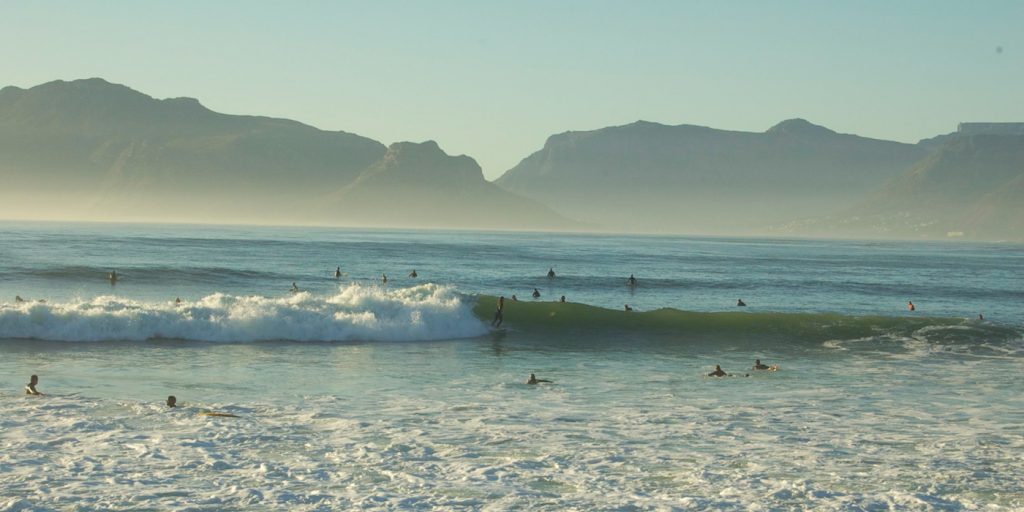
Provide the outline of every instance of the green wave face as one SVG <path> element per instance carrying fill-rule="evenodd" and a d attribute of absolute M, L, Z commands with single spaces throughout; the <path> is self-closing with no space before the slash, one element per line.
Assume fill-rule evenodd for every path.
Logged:
<path fill-rule="evenodd" d="M 603 332 L 611 337 L 632 333 L 643 333 L 677 335 L 680 340 L 731 341 L 806 343 L 820 343 L 832 340 L 883 339 L 910 338 L 955 343 L 1007 342 L 1021 339 L 1022 333 L 1016 329 L 957 318 L 922 317 L 852 316 L 830 313 L 729 312 L 693 312 L 666 308 L 648 312 L 612 310 L 578 303 L 515 301 L 505 299 L 503 326 L 515 331 L 543 334 L 585 334 L 600 339 Z M 498 297 L 478 295 L 474 310 L 475 316 L 489 323 L 493 318 Z"/>

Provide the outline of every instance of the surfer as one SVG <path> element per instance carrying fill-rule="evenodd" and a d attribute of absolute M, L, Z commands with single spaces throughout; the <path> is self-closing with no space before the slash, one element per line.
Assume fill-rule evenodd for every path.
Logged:
<path fill-rule="evenodd" d="M 116 270 L 112 270 L 108 277 L 111 283 L 111 285 L 115 285 L 118 279 L 117 275 Z"/>
<path fill-rule="evenodd" d="M 566 298 L 563 294 L 560 299 L 561 304 L 566 302 Z"/>
<path fill-rule="evenodd" d="M 382 273 L 382 283 L 386 284 L 388 280 L 386 274 Z"/>
<path fill-rule="evenodd" d="M 177 407 L 176 404 L 176 397 L 173 395 L 171 395 L 167 397 L 166 404 L 169 408 L 173 408 Z"/>
<path fill-rule="evenodd" d="M 335 276 L 336 280 L 337 279 L 341 277 L 340 267 L 339 265 L 336 269 Z"/>
<path fill-rule="evenodd" d="M 713 377 L 723 377 L 727 375 L 721 368 L 720 365 L 716 365 L 716 367 L 714 371 L 706 375 Z"/>
<path fill-rule="evenodd" d="M 552 383 L 553 381 L 545 379 L 537 379 L 534 373 L 531 373 L 529 378 L 527 382 L 527 384 L 534 385 L 541 383 Z"/>
<path fill-rule="evenodd" d="M 21 295 L 16 295 L 15 300 L 16 303 L 21 303 L 26 302 L 24 301 L 26 300 L 19 296 Z"/>
<path fill-rule="evenodd" d="M 917 310 L 915 306 L 912 302 L 908 300 L 908 310 L 912 312 Z"/>
<path fill-rule="evenodd" d="M 498 300 L 497 307 L 495 313 L 494 318 L 491 325 L 494 327 L 500 327 L 503 321 L 503 314 L 504 298 L 502 295 Z"/>
<path fill-rule="evenodd" d="M 417 272 L 414 268 L 411 273 L 409 275 L 410 278 L 417 278 L 418 276 Z"/>
<path fill-rule="evenodd" d="M 535 288 L 532 294 L 533 299 L 537 299 L 541 297 L 541 295 L 539 291 Z"/>
<path fill-rule="evenodd" d="M 547 275 L 548 278 L 554 278 L 556 275 L 553 267 L 551 268 L 549 268 Z"/>
<path fill-rule="evenodd" d="M 637 281 L 633 274 L 631 274 L 628 280 L 628 283 L 630 287 L 634 287 L 637 285 Z"/>
<path fill-rule="evenodd" d="M 624 311 L 627 312 L 633 311 L 633 308 L 628 305 L 629 304 L 624 304 Z"/>
<path fill-rule="evenodd" d="M 736 306 L 739 307 L 743 307 L 747 306 L 745 302 L 738 298 Z"/>
<path fill-rule="evenodd" d="M 181 300 L 180 297 L 177 297 L 175 301 L 176 306 L 181 304 Z"/>
<path fill-rule="evenodd" d="M 754 367 L 753 365 L 752 370 L 767 370 L 771 369 L 771 367 L 767 365 L 762 364 L 760 360 L 761 359 L 756 359 L 755 362 Z"/>
<path fill-rule="evenodd" d="M 513 302 L 517 302 L 518 300 L 516 295 L 514 293 L 511 297 Z"/>
<path fill-rule="evenodd" d="M 26 395 L 37 395 L 42 396 L 43 394 L 36 389 L 39 380 L 37 375 L 31 375 L 29 383 L 25 387 Z"/>
<path fill-rule="evenodd" d="M 978 318 L 979 321 L 984 321 L 984 317 L 982 313 L 979 313 Z"/>
<path fill-rule="evenodd" d="M 298 287 L 297 286 L 296 282 L 293 282 L 292 285 L 291 289 L 291 293 L 297 293 L 300 291 Z"/>

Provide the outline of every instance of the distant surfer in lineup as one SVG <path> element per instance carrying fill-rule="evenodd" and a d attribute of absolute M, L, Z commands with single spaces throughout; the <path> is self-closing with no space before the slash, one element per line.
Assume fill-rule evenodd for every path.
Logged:
<path fill-rule="evenodd" d="M 984 321 L 984 317 L 982 313 L 979 313 L 978 318 L 979 321 Z"/>
<path fill-rule="evenodd" d="M 554 269 L 553 271 L 553 267 L 551 267 L 548 272 L 547 275 L 548 278 L 555 278 L 556 275 Z"/>
<path fill-rule="evenodd" d="M 541 383 L 552 383 L 553 381 L 545 379 L 537 379 L 534 373 L 531 373 L 529 378 L 527 382 L 527 384 L 534 385 Z"/>
<path fill-rule="evenodd" d="M 118 276 L 116 270 L 112 270 L 108 276 L 108 277 L 112 286 L 116 284 L 118 280 Z"/>
<path fill-rule="evenodd" d="M 720 366 L 721 365 L 716 365 L 715 370 L 712 372 L 707 374 L 708 376 L 713 377 L 722 377 L 727 376 L 727 373 L 722 370 Z"/>
<path fill-rule="evenodd" d="M 387 274 L 382 273 L 382 283 L 387 283 L 388 279 L 386 275 Z"/>
<path fill-rule="evenodd" d="M 755 363 L 751 369 L 754 370 L 771 370 L 773 371 L 778 369 L 778 365 L 774 365 L 770 366 L 761 363 L 760 359 L 755 359 Z"/>
<path fill-rule="evenodd" d="M 637 281 L 633 274 L 632 273 L 628 279 L 628 284 L 630 287 L 634 287 L 637 285 Z"/>
<path fill-rule="evenodd" d="M 916 309 L 916 308 L 912 301 L 908 301 L 908 305 L 907 306 L 908 310 L 912 312 L 917 310 Z"/>
<path fill-rule="evenodd" d="M 15 300 L 16 303 L 21 303 L 26 302 L 24 301 L 26 300 L 19 296 L 21 295 L 16 295 Z"/>
<path fill-rule="evenodd" d="M 514 293 L 511 297 L 511 298 L 513 302 L 517 302 L 518 300 L 516 295 Z"/>
<path fill-rule="evenodd" d="M 560 299 L 561 304 L 566 302 L 566 298 L 563 294 Z"/>
<path fill-rule="evenodd" d="M 29 383 L 25 387 L 25 391 L 26 395 L 35 395 L 42 396 L 43 394 L 36 389 L 39 380 L 37 375 L 31 375 Z"/>
<path fill-rule="evenodd" d="M 737 302 L 736 306 L 739 307 L 745 307 L 747 306 L 745 302 L 741 299 L 738 299 Z"/>
<path fill-rule="evenodd" d="M 335 277 L 337 279 L 341 277 L 340 266 L 336 268 Z"/>
<path fill-rule="evenodd" d="M 491 325 L 494 327 L 500 327 L 503 321 L 503 314 L 504 298 L 502 295 L 498 300 L 496 311 Z"/>
<path fill-rule="evenodd" d="M 173 395 L 171 395 L 167 397 L 166 404 L 169 408 L 173 408 L 177 407 L 176 402 L 176 397 Z"/>
<path fill-rule="evenodd" d="M 624 304 L 624 311 L 627 312 L 633 311 L 633 308 L 627 304 Z"/>
<path fill-rule="evenodd" d="M 177 297 L 175 300 L 175 304 L 178 305 L 182 304 L 181 303 L 181 301 L 180 297 Z"/>
<path fill-rule="evenodd" d="M 414 268 L 411 273 L 409 275 L 410 278 L 417 278 L 418 276 L 418 274 L 416 270 Z"/>
<path fill-rule="evenodd" d="M 294 282 L 292 283 L 291 292 L 293 293 L 297 293 L 300 291 L 298 287 L 297 286 L 296 282 Z"/>
<path fill-rule="evenodd" d="M 532 297 L 535 299 L 540 298 L 541 296 L 540 292 L 535 288 L 532 294 Z"/>

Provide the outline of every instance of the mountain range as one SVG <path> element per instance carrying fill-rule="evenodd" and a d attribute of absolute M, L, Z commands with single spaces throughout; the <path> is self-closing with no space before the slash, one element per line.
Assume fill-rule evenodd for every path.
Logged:
<path fill-rule="evenodd" d="M 801 119 L 786 120 L 763 132 L 730 131 L 690 125 L 671 126 L 642 121 L 623 126 L 557 134 L 494 182 L 488 182 L 472 157 L 447 155 L 434 141 L 385 144 L 352 133 L 320 130 L 291 120 L 215 113 L 189 97 L 159 100 L 100 78 L 0 89 L 0 210 L 3 218 L 344 225 L 349 226 L 551 230 L 600 230 L 626 232 L 852 237 L 949 238 L 1024 241 L 1024 131 L 964 130 L 909 144 L 838 133 Z"/>

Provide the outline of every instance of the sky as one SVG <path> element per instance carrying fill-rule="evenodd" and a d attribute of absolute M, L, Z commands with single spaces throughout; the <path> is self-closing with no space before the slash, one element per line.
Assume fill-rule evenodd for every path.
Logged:
<path fill-rule="evenodd" d="M 731 130 L 762 131 L 785 119 L 801 117 L 843 133 L 909 142 L 953 131 L 960 121 L 1024 121 L 1024 1 L 684 1 L 538 1 L 490 2 L 482 0 L 261 2 L 257 1 L 52 1 L 0 0 L 0 85 L 29 87 L 53 80 L 100 77 L 160 98 L 189 96 L 218 112 L 291 118 L 326 130 L 344 130 L 384 142 L 436 140 L 449 154 L 466 154 L 478 160 L 487 178 L 494 179 L 543 146 L 547 136 L 571 130 L 588 130 L 642 120 L 671 124 L 696 124 Z"/>

